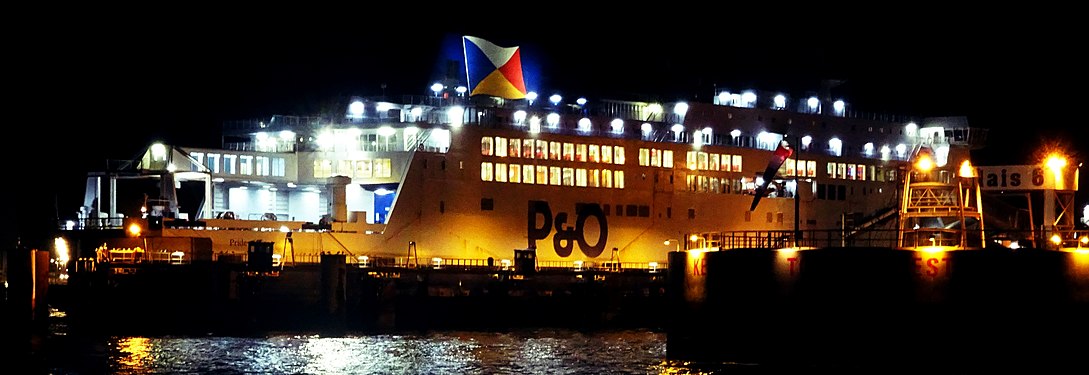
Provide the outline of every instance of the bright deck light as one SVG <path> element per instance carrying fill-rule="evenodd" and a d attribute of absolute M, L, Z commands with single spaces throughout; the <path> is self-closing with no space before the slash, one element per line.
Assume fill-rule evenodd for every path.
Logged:
<path fill-rule="evenodd" d="M 927 154 L 920 154 L 918 159 L 915 164 L 916 169 L 923 172 L 928 172 L 934 168 L 934 164 L 932 158 Z"/>
<path fill-rule="evenodd" d="M 959 169 L 958 174 L 960 177 L 964 177 L 969 178 L 976 177 L 974 169 L 971 164 L 969 160 L 964 160 L 961 165 Z"/>
<path fill-rule="evenodd" d="M 623 131 L 624 122 L 622 119 L 616 118 L 618 119 L 613 119 L 611 122 L 611 126 L 614 133 L 622 133 Z"/>
<path fill-rule="evenodd" d="M 779 109 L 783 109 L 786 105 L 786 99 L 785 95 L 779 94 L 774 97 L 773 102 L 774 108 Z"/>
<path fill-rule="evenodd" d="M 128 233 L 133 236 L 139 236 L 142 230 L 142 229 L 138 224 L 134 223 L 132 223 L 128 228 Z"/>
<path fill-rule="evenodd" d="M 549 97 L 550 102 L 554 105 L 558 105 L 562 100 L 562 96 L 558 94 L 554 94 Z"/>
<path fill-rule="evenodd" d="M 353 119 L 363 119 L 363 112 L 366 107 L 363 103 L 363 101 L 355 100 L 357 101 L 352 101 L 352 105 L 347 105 L 347 112 L 351 115 Z"/>
<path fill-rule="evenodd" d="M 581 131 L 586 132 L 590 131 L 592 127 L 592 123 L 590 119 L 584 117 L 579 120 L 578 125 L 578 129 Z"/>
<path fill-rule="evenodd" d="M 689 106 L 687 103 L 683 102 L 679 102 L 675 104 L 674 109 L 674 114 L 681 116 L 684 116 L 687 112 Z"/>

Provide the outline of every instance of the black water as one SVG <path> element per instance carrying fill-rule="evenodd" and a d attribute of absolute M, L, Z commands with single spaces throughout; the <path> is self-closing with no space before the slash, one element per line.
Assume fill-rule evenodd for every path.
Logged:
<path fill-rule="evenodd" d="M 84 335 L 68 332 L 63 312 L 53 311 L 48 332 L 32 337 L 26 369 L 11 373 L 90 374 L 170 374 L 174 373 L 211 374 L 253 373 L 260 374 L 632 374 L 691 373 L 683 364 L 666 361 L 665 334 L 659 331 L 634 329 L 599 331 L 556 329 L 529 329 L 499 332 L 475 331 L 430 331 L 377 334 L 277 332 L 244 337 L 218 336 L 132 336 Z"/>

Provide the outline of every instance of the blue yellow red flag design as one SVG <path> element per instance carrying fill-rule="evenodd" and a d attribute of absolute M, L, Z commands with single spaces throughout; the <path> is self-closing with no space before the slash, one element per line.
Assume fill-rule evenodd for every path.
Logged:
<path fill-rule="evenodd" d="M 519 46 L 509 47 L 500 47 L 489 41 L 471 36 L 462 36 L 469 91 L 469 95 L 486 95 L 499 97 L 507 99 L 524 99 L 527 91 L 524 81 L 520 50 Z"/>

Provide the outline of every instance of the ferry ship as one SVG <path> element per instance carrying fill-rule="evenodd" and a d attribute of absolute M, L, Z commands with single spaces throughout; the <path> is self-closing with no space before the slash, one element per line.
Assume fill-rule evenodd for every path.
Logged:
<path fill-rule="evenodd" d="M 716 92 L 712 100 L 660 102 L 538 96 L 516 86 L 515 96 L 481 94 L 452 80 L 436 83 L 430 95 L 352 98 L 335 117 L 274 115 L 262 120 L 225 122 L 220 148 L 155 143 L 131 160 L 110 163 L 112 169 L 89 173 L 83 206 L 75 219 L 64 224 L 69 241 L 82 254 L 110 260 L 188 262 L 252 255 L 255 243 L 266 244 L 278 264 L 317 262 L 321 254 L 341 253 L 359 264 L 434 265 L 507 265 L 520 257 L 532 257 L 538 267 L 616 267 L 628 269 L 663 269 L 671 250 L 764 246 L 800 246 L 816 240 L 833 247 L 863 238 L 895 247 L 906 172 L 915 156 L 926 151 L 941 170 L 934 178 L 951 182 L 971 150 L 983 146 L 985 129 L 971 128 L 964 117 L 918 118 L 861 113 L 832 97 L 828 87 L 803 94 L 733 90 Z M 776 160 L 777 150 L 789 149 L 785 160 Z"/>

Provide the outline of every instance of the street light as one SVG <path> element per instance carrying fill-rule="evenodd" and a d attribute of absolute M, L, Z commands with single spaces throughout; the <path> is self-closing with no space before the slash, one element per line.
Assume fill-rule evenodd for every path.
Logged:
<path fill-rule="evenodd" d="M 674 243 L 676 251 L 680 252 L 680 241 L 673 239 L 668 239 L 663 242 L 664 246 L 668 246 Z"/>

